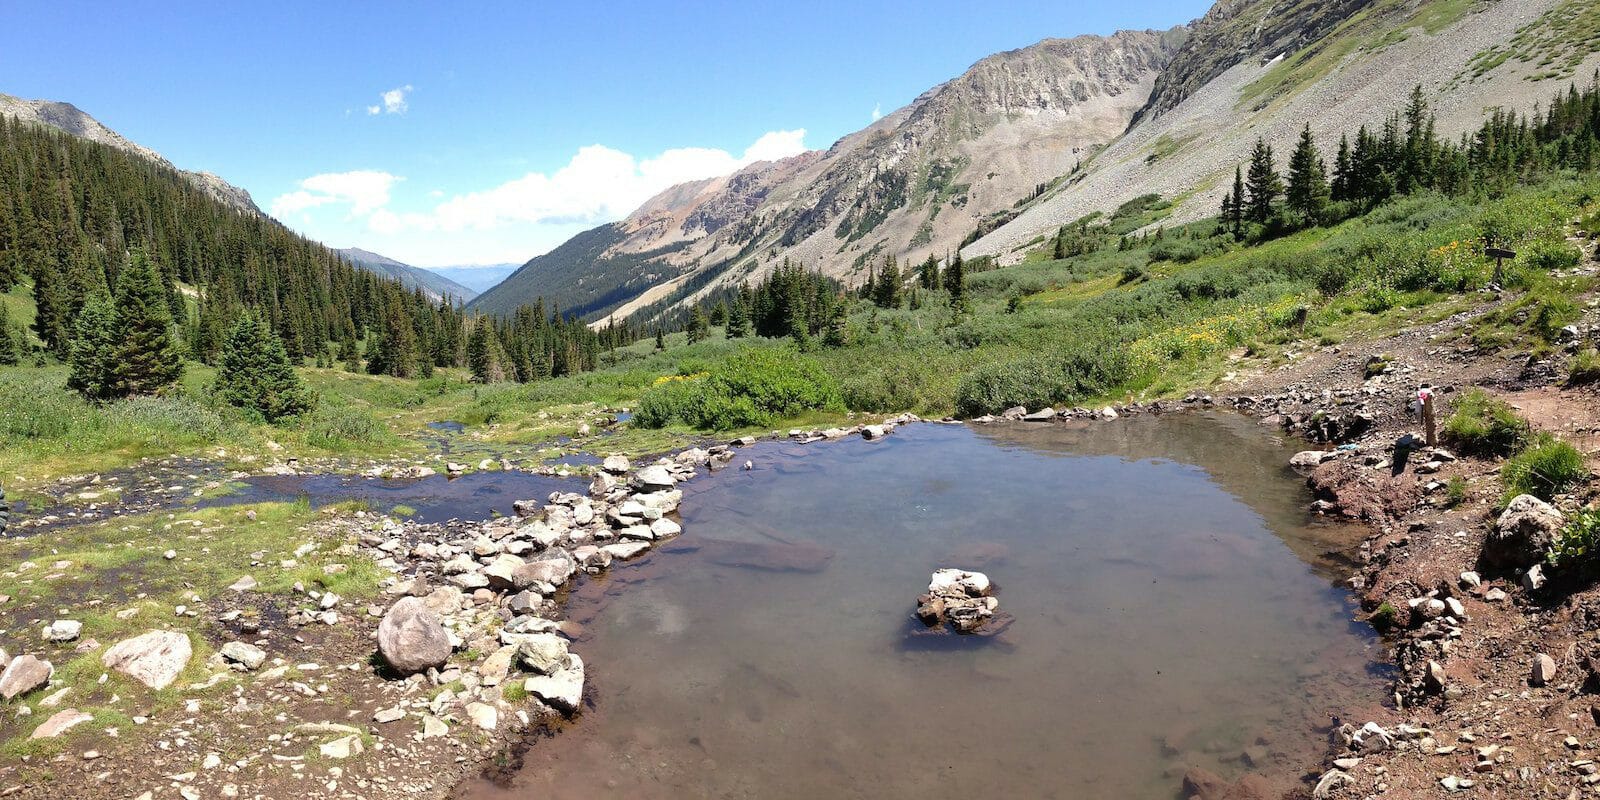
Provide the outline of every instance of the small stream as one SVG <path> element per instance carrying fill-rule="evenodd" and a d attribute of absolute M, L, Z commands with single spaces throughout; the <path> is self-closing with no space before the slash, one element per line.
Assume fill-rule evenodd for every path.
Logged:
<path fill-rule="evenodd" d="M 1254 422 L 1238 416 L 1174 415 L 1085 424 L 914 425 L 876 443 L 857 439 L 807 446 L 776 442 L 741 450 L 755 471 L 725 470 L 686 484 L 684 535 L 648 558 L 576 590 L 570 612 L 589 632 L 574 648 L 589 664 L 594 706 L 555 738 L 536 742 L 515 774 L 464 786 L 465 798 L 910 798 L 976 796 L 1171 800 L 1190 766 L 1223 774 L 1264 773 L 1287 789 L 1324 753 L 1336 713 L 1382 702 L 1376 643 L 1335 581 L 1349 570 L 1342 557 L 1365 531 L 1308 519 L 1304 486 L 1284 466 L 1292 450 Z M 909 635 L 914 600 L 941 565 L 984 570 L 1000 587 L 999 600 L 1017 620 L 1001 637 L 942 640 L 943 647 Z"/>

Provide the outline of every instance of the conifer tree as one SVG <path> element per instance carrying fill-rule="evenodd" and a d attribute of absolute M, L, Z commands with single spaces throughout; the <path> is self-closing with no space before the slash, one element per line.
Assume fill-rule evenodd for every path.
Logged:
<path fill-rule="evenodd" d="M 467 361 L 474 381 L 487 384 L 504 381 L 506 377 L 499 340 L 493 330 L 492 322 L 486 318 L 479 317 L 474 323 L 467 342 Z"/>
<path fill-rule="evenodd" d="M 68 335 L 71 328 L 69 321 L 69 299 L 66 294 L 62 274 L 54 266 L 44 265 L 35 272 L 33 290 L 36 311 L 33 327 L 35 333 L 44 344 L 46 350 L 57 357 L 66 357 L 68 353 Z"/>
<path fill-rule="evenodd" d="M 109 298 L 95 294 L 87 300 L 76 319 L 68 353 L 69 374 L 67 387 L 91 400 L 100 401 L 112 398 L 113 377 L 111 366 L 112 352 L 116 326 L 115 313 Z"/>
<path fill-rule="evenodd" d="M 750 331 L 749 308 L 741 296 L 731 305 L 727 327 L 727 338 L 743 338 L 749 335 Z"/>
<path fill-rule="evenodd" d="M 176 382 L 182 374 L 183 364 L 174 336 L 166 298 L 157 270 L 142 251 L 135 250 L 130 263 L 118 276 L 114 306 L 115 316 L 111 370 L 112 375 L 111 394 L 118 397 L 154 393 Z"/>
<path fill-rule="evenodd" d="M 945 289 L 950 295 L 950 305 L 954 308 L 960 309 L 965 308 L 965 268 L 961 255 L 958 250 L 951 259 L 947 259 L 949 264 L 945 271 L 944 278 Z"/>
<path fill-rule="evenodd" d="M 665 351 L 666 347 L 665 336 L 664 329 L 658 324 L 655 334 L 655 351 L 660 352 Z"/>
<path fill-rule="evenodd" d="M 15 366 L 21 361 L 21 342 L 16 331 L 12 328 L 7 304 L 0 301 L 0 365 L 7 366 Z"/>
<path fill-rule="evenodd" d="M 709 337 L 710 321 L 702 307 L 696 304 L 691 312 L 687 332 L 688 342 L 692 344 L 704 340 Z"/>
<path fill-rule="evenodd" d="M 281 339 L 252 312 L 247 311 L 239 317 L 223 343 L 214 390 L 222 400 L 237 407 L 256 412 L 270 423 L 310 411 L 315 404 L 315 398 L 305 386 L 293 365 Z"/>
<path fill-rule="evenodd" d="M 823 340 L 823 345 L 830 348 L 841 348 L 848 345 L 848 317 L 846 308 L 843 302 L 833 304 L 828 323 L 825 329 Z"/>
<path fill-rule="evenodd" d="M 1251 221 L 1261 224 L 1267 223 L 1272 217 L 1274 200 L 1283 192 L 1282 179 L 1276 168 L 1272 148 L 1262 139 L 1258 139 L 1251 157 L 1246 184 L 1248 213 Z"/>
<path fill-rule="evenodd" d="M 1325 167 L 1317 148 L 1308 122 L 1303 130 L 1290 162 L 1290 173 L 1286 189 L 1287 203 L 1290 209 L 1299 215 L 1303 224 L 1314 225 L 1319 221 L 1330 198 Z"/>
<path fill-rule="evenodd" d="M 1352 157 L 1348 137 L 1341 134 L 1339 146 L 1335 161 L 1334 173 L 1331 188 L 1331 197 L 1334 201 L 1341 202 L 1353 199 L 1352 185 L 1353 173 Z"/>
<path fill-rule="evenodd" d="M 923 289 L 931 290 L 938 289 L 940 285 L 939 263 L 936 257 L 931 252 L 921 264 L 919 268 L 919 283 Z"/>
<path fill-rule="evenodd" d="M 1231 193 L 1232 199 L 1232 205 L 1229 215 L 1228 222 L 1235 240 L 1243 240 L 1244 208 L 1244 195 L 1245 187 L 1242 168 L 1236 166 L 1233 188 Z"/>
<path fill-rule="evenodd" d="M 882 268 L 877 275 L 876 283 L 872 293 L 873 302 L 881 308 L 896 308 L 901 304 L 903 284 L 903 280 L 894 255 L 890 254 L 886 259 Z"/>

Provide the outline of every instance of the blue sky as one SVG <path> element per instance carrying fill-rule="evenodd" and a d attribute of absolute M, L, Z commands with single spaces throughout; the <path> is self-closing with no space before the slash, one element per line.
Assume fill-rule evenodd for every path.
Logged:
<path fill-rule="evenodd" d="M 333 246 L 359 246 L 422 266 L 524 261 L 579 231 L 616 218 L 670 183 L 731 171 L 749 160 L 826 147 L 991 53 L 1053 37 L 1180 24 L 1205 13 L 1205 0 L 1153 0 L 1112 4 L 1074 0 L 886 3 L 334 3 L 28 2 L 0 1 L 0 93 L 72 102 L 134 141 L 158 150 L 182 168 L 214 172 L 247 190 L 286 224 Z"/>

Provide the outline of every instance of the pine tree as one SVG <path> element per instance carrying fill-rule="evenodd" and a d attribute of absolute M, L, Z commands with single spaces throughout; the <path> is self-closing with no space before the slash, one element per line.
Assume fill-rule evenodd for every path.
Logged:
<path fill-rule="evenodd" d="M 658 325 L 655 334 L 655 349 L 658 353 L 666 350 L 666 346 L 664 329 Z"/>
<path fill-rule="evenodd" d="M 1331 189 L 1331 197 L 1334 201 L 1343 202 L 1353 199 L 1352 185 L 1353 171 L 1352 154 L 1350 148 L 1348 137 L 1342 134 L 1335 161 L 1334 174 Z"/>
<path fill-rule="evenodd" d="M 1052 260 L 1063 260 L 1067 258 L 1066 237 L 1067 230 L 1066 226 L 1062 226 L 1054 238 L 1052 253 Z"/>
<path fill-rule="evenodd" d="M 70 328 L 69 301 L 63 286 L 63 275 L 52 266 L 43 266 L 35 272 L 33 290 L 36 311 L 33 327 L 35 334 L 44 344 L 46 350 L 57 357 L 66 357 L 68 353 L 68 335 Z"/>
<path fill-rule="evenodd" d="M 923 289 L 932 290 L 939 288 L 940 284 L 939 263 L 936 257 L 931 252 L 919 267 L 919 283 Z"/>
<path fill-rule="evenodd" d="M 950 295 L 950 303 L 952 307 L 960 309 L 965 307 L 965 286 L 964 263 L 958 250 L 952 259 L 948 259 L 949 266 L 945 269 L 944 280 L 945 289 Z"/>
<path fill-rule="evenodd" d="M 1287 203 L 1290 209 L 1299 215 L 1303 224 L 1312 225 L 1319 221 L 1328 203 L 1330 191 L 1327 180 L 1325 167 L 1317 148 L 1308 122 L 1303 130 L 1290 162 L 1290 173 L 1286 189 Z"/>
<path fill-rule="evenodd" d="M 474 381 L 487 384 L 504 381 L 506 377 L 499 339 L 494 332 L 492 322 L 486 318 L 480 317 L 475 320 L 467 342 L 467 361 Z"/>
<path fill-rule="evenodd" d="M 214 388 L 217 395 L 229 404 L 258 413 L 270 423 L 309 411 L 315 406 L 315 398 L 305 386 L 293 365 L 281 339 L 252 312 L 245 312 L 237 320 L 224 341 Z"/>
<path fill-rule="evenodd" d="M 1267 223 L 1272 217 L 1274 200 L 1283 192 L 1282 179 L 1275 166 L 1272 148 L 1259 138 L 1251 157 L 1246 184 L 1248 213 L 1251 221 L 1261 224 Z"/>
<path fill-rule="evenodd" d="M 903 285 L 902 277 L 895 258 L 892 254 L 886 258 L 883 266 L 877 275 L 876 284 L 873 288 L 872 297 L 874 303 L 883 308 L 897 308 L 901 304 Z"/>
<path fill-rule="evenodd" d="M 731 305 L 727 327 L 727 337 L 731 339 L 743 338 L 748 336 L 750 332 L 749 308 L 741 297 Z"/>
<path fill-rule="evenodd" d="M 687 332 L 688 342 L 692 344 L 709 338 L 710 321 L 702 307 L 697 304 L 691 311 Z"/>
<path fill-rule="evenodd" d="M 111 395 L 119 397 L 154 393 L 176 382 L 182 374 L 183 365 L 173 333 L 165 292 L 158 276 L 158 271 L 142 251 L 135 251 L 130 263 L 118 276 L 114 306 L 115 320 L 111 369 Z"/>
<path fill-rule="evenodd" d="M 362 357 L 354 336 L 348 334 L 341 342 L 337 358 L 345 365 L 345 369 L 350 372 L 359 373 L 363 371 Z"/>
<path fill-rule="evenodd" d="M 848 316 L 846 306 L 844 302 L 833 303 L 828 323 L 825 329 L 823 340 L 823 346 L 830 348 L 842 348 L 848 345 Z"/>
<path fill-rule="evenodd" d="M 7 304 L 0 301 L 0 366 L 15 366 L 21 361 L 21 343 L 16 331 L 12 328 Z"/>
<path fill-rule="evenodd" d="M 1232 198 L 1232 204 L 1228 222 L 1235 240 L 1242 240 L 1244 233 L 1243 227 L 1244 221 L 1244 196 L 1245 189 L 1242 168 L 1236 166 L 1235 177 L 1231 194 Z"/>
<path fill-rule="evenodd" d="M 100 401 L 112 398 L 113 377 L 111 360 L 116 327 L 115 312 L 108 297 L 97 295 L 87 299 L 76 320 L 68 354 L 69 374 L 67 387 L 91 400 Z"/>

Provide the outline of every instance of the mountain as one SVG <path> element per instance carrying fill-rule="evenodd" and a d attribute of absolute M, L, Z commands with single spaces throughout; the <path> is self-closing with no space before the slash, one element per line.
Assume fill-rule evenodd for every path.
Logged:
<path fill-rule="evenodd" d="M 422 268 L 411 266 L 379 254 L 357 248 L 342 248 L 334 251 L 350 263 L 363 269 L 398 280 L 405 286 L 412 289 L 421 288 L 426 296 L 436 301 L 448 298 L 459 304 L 470 300 L 479 293 L 443 276 Z"/>
<path fill-rule="evenodd" d="M 1438 132 L 1450 137 L 1478 128 L 1485 109 L 1500 107 L 1531 113 L 1536 103 L 1574 77 L 1586 81 L 1600 62 L 1592 34 L 1596 6 L 1577 0 L 1222 0 L 1197 22 L 1127 132 L 1084 164 L 1080 172 L 1024 206 L 1017 216 L 962 250 L 967 257 L 996 256 L 1003 264 L 1018 260 L 1031 243 L 1086 215 L 1109 210 L 1141 194 L 1155 192 L 1176 201 L 1168 225 L 1214 215 L 1232 181 L 1234 166 L 1246 160 L 1258 136 L 1274 147 L 1282 170 L 1303 127 L 1309 122 L 1330 167 L 1341 135 L 1353 135 L 1362 124 L 1380 129 L 1386 116 L 1399 109 L 1417 84 L 1438 116 Z M 1589 25 L 1572 23 L 1586 14 Z"/>
<path fill-rule="evenodd" d="M 265 216 L 255 204 L 247 191 L 228 183 L 217 176 L 209 173 L 179 170 L 157 152 L 128 140 L 70 103 L 41 100 L 28 100 L 0 93 L 0 115 L 57 129 L 73 136 L 119 149 L 174 170 L 210 197 L 238 211 Z"/>
<path fill-rule="evenodd" d="M 435 267 L 421 268 L 450 280 L 471 290 L 476 294 L 486 291 L 502 281 L 522 265 L 514 264 L 505 264 Z"/>
<path fill-rule="evenodd" d="M 1135 113 L 1143 108 L 1163 68 L 1187 37 L 1185 28 L 1050 40 L 985 58 L 958 77 L 924 93 L 907 106 L 838 141 L 828 150 L 752 165 L 733 175 L 671 187 L 622 221 L 593 228 L 531 262 L 473 302 L 472 307 L 503 314 L 541 295 L 567 311 L 595 317 L 626 314 L 653 303 L 689 300 L 713 288 L 756 276 L 787 257 L 852 283 L 865 277 L 870 264 L 891 254 L 904 262 L 955 250 L 973 229 L 1008 213 L 1124 131 Z"/>

